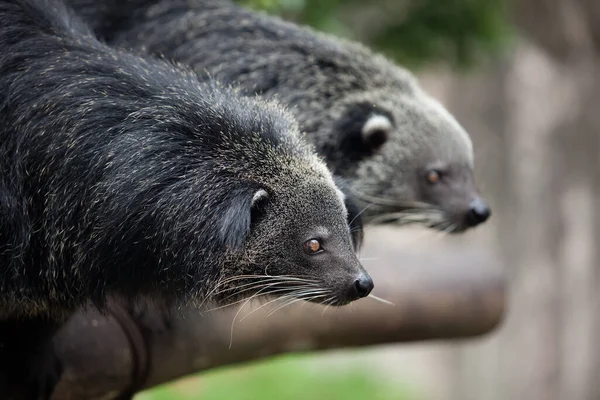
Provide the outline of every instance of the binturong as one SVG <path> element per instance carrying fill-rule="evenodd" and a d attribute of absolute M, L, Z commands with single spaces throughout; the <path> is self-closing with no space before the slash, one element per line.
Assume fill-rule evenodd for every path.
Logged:
<path fill-rule="evenodd" d="M 275 103 L 246 98 L 215 83 L 199 83 L 194 72 L 160 61 L 113 49 L 97 41 L 83 23 L 57 0 L 2 0 L 0 10 L 0 398 L 12 398 L 11 387 L 27 388 L 34 392 L 29 398 L 49 398 L 56 377 L 47 370 L 56 367 L 46 353 L 52 332 L 76 307 L 92 303 L 101 308 L 109 294 L 132 301 L 144 297 L 167 303 L 193 303 L 208 300 L 225 303 L 261 293 L 339 305 L 367 296 L 374 285 L 355 255 L 343 196 L 326 166 L 300 137 L 294 119 Z"/>
<path fill-rule="evenodd" d="M 269 16 L 242 8 L 224 0 L 133 0 L 125 4 L 116 0 L 68 0 L 94 27 L 98 34 L 113 45 L 141 49 L 187 64 L 200 73 L 205 72 L 223 82 L 239 84 L 245 94 L 277 99 L 289 107 L 307 136 L 327 162 L 331 170 L 349 180 L 350 191 L 358 200 L 367 223 L 393 222 L 402 224 L 416 222 L 447 232 L 460 232 L 487 221 L 492 211 L 479 193 L 473 177 L 474 158 L 471 140 L 459 123 L 435 100 L 422 90 L 412 74 L 359 44 L 337 38 Z"/>

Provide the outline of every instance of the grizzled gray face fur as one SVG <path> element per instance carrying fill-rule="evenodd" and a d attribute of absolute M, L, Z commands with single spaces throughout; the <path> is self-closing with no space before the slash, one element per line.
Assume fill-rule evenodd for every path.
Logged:
<path fill-rule="evenodd" d="M 239 87 L 241 93 L 277 100 L 289 108 L 306 134 L 306 139 L 314 144 L 333 172 L 350 180 L 348 196 L 357 198 L 366 222 L 421 223 L 433 228 L 451 232 L 459 232 L 483 222 L 490 216 L 490 210 L 477 191 L 473 178 L 473 150 L 469 137 L 449 113 L 422 91 L 410 73 L 360 45 L 242 8 L 224 0 L 133 0 L 125 6 L 117 0 L 68 0 L 92 24 L 97 34 L 112 44 L 159 54 L 191 66 L 198 72 Z"/>
<path fill-rule="evenodd" d="M 346 160 L 333 169 L 348 176 L 353 184 L 353 194 L 364 209 L 364 219 L 371 223 L 421 223 L 427 226 L 449 232 L 459 232 L 483 222 L 489 217 L 490 211 L 477 190 L 473 175 L 473 153 L 471 140 L 466 132 L 440 104 L 414 85 L 403 94 L 385 89 L 351 95 L 344 99 L 333 111 L 333 118 L 320 128 L 332 130 L 334 138 L 340 138 L 339 142 L 323 144 L 346 154 Z"/>
<path fill-rule="evenodd" d="M 342 194 L 331 190 L 331 182 L 315 175 L 299 177 L 294 193 L 284 190 L 258 190 L 253 199 L 250 231 L 241 257 L 234 257 L 228 265 L 223 280 L 216 284 L 216 301 L 229 302 L 252 295 L 271 294 L 283 297 L 307 300 L 332 305 L 341 305 L 368 295 L 373 287 L 372 281 L 360 264 L 354 252 L 346 221 L 339 216 L 346 213 Z"/>

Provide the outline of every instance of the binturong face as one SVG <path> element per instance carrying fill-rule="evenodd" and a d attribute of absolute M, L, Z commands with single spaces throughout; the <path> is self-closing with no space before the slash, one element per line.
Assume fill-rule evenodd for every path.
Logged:
<path fill-rule="evenodd" d="M 237 248 L 242 252 L 227 265 L 215 292 L 217 301 L 224 304 L 241 298 L 266 295 L 281 297 L 290 302 L 301 300 L 337 306 L 346 304 L 369 295 L 375 285 L 357 258 L 351 235 L 344 195 L 333 183 L 332 177 L 310 176 L 290 182 L 281 181 L 269 188 L 259 188 L 253 191 L 248 203 L 248 232 L 243 242 L 229 244 L 231 248 Z"/>
<path fill-rule="evenodd" d="M 355 99 L 349 98 L 333 128 L 341 139 L 339 147 L 352 163 L 335 171 L 341 174 L 346 171 L 345 175 L 352 183 L 352 193 L 358 201 L 366 223 L 393 223 L 400 224 L 419 223 L 431 228 L 447 232 L 460 232 L 485 222 L 491 214 L 491 210 L 477 189 L 473 175 L 473 148 L 469 136 L 448 112 L 436 101 L 416 88 L 414 92 L 402 95 L 385 90 L 363 93 Z"/>

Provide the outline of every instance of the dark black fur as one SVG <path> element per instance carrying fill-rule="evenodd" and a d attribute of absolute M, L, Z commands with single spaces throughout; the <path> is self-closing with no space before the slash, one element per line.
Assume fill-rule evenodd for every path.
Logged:
<path fill-rule="evenodd" d="M 213 155 L 229 148 L 228 140 L 235 140 L 241 126 L 247 132 L 261 132 L 263 139 L 275 144 L 280 140 L 271 130 L 287 130 L 286 120 L 276 118 L 226 92 L 208 86 L 200 87 L 192 74 L 177 73 L 173 68 L 161 68 L 124 52 L 117 53 L 94 41 L 83 28 L 72 29 L 68 18 L 57 12 L 48 16 L 33 14 L 50 9 L 56 2 L 49 2 L 29 13 L 21 12 L 30 2 L 5 2 L 0 9 L 0 45 L 3 50 L 0 67 L 4 100 L 0 105 L 3 119 L 1 152 L 2 176 L 9 200 L 2 205 L 4 219 L 16 227 L 2 246 L 3 281 L 2 294 L 14 302 L 9 293 L 19 293 L 24 302 L 44 304 L 43 309 L 75 308 L 90 298 L 100 302 L 107 292 L 114 290 L 123 295 L 157 290 L 169 297 L 178 288 L 189 294 L 201 277 L 219 274 L 218 265 L 210 265 L 224 244 L 240 244 L 249 230 L 249 220 L 239 215 L 260 186 L 234 180 L 231 173 L 219 170 Z M 184 244 L 195 250 L 197 259 L 206 260 L 206 268 L 200 270 L 190 262 L 188 251 L 181 251 Z M 148 265 L 144 275 L 126 266 L 132 263 Z M 189 237 L 176 225 L 184 222 L 190 231 L 205 232 Z M 9 275 L 27 278 L 29 291 L 24 291 L 21 279 L 7 279 Z M 182 270 L 175 274 L 166 270 L 167 265 L 178 265 Z M 219 233 L 203 231 L 210 226 L 223 226 Z M 155 251 L 159 244 L 166 247 L 158 260 Z M 61 270 L 67 265 L 78 273 L 67 274 Z M 204 201 L 191 202 L 190 196 Z"/>
<path fill-rule="evenodd" d="M 67 0 L 93 27 L 96 33 L 113 46 L 140 49 L 152 54 L 159 54 L 190 66 L 200 74 L 206 73 L 222 82 L 236 83 L 244 94 L 277 100 L 289 107 L 307 138 L 326 160 L 331 171 L 348 179 L 350 189 L 356 196 L 367 223 L 396 222 L 401 224 L 418 221 L 427 226 L 447 232 L 460 232 L 484 222 L 491 211 L 478 192 L 473 175 L 473 150 L 469 136 L 449 113 L 421 89 L 411 73 L 358 44 L 243 8 L 227 0 Z M 441 178 L 431 185 L 427 178 L 437 173 Z"/>
<path fill-rule="evenodd" d="M 122 42 L 127 48 L 131 47 L 129 38 L 138 32 L 138 24 L 142 25 L 140 30 L 144 31 L 148 23 L 160 27 L 161 23 L 180 18 L 189 12 L 200 13 L 205 9 L 227 7 L 225 2 L 216 6 L 212 5 L 219 3 L 212 0 L 202 0 L 195 3 L 192 9 L 189 0 L 168 0 L 161 12 L 153 16 L 148 15 L 149 7 L 159 4 L 162 0 L 67 0 L 66 3 L 72 6 L 90 26 L 96 35 L 106 42 Z M 361 247 L 363 239 L 363 227 L 362 208 L 352 192 L 350 180 L 342 177 L 355 168 L 359 161 L 374 154 L 379 146 L 364 142 L 360 136 L 361 129 L 367 117 L 374 111 L 381 111 L 368 104 L 358 104 L 356 109 L 348 110 L 346 117 L 339 121 L 337 131 L 346 133 L 337 144 L 326 143 L 319 152 L 325 155 L 326 161 L 336 174 L 336 181 L 346 197 L 346 206 L 348 210 L 348 220 L 351 224 L 352 239 L 356 249 Z M 245 94 L 252 95 L 256 93 L 275 92 L 280 79 L 273 77 L 272 81 L 262 76 L 249 88 L 245 82 L 238 88 Z M 183 41 L 177 44 L 163 42 L 159 43 L 149 43 L 149 51 L 165 55 L 168 59 L 172 57 L 170 49 L 177 49 L 177 45 L 184 45 Z M 238 86 L 238 70 L 219 75 L 220 80 Z M 197 72 L 205 67 L 210 72 L 219 56 L 214 53 L 215 58 L 207 59 L 203 62 L 197 63 Z M 174 59 L 187 63 L 191 57 L 177 54 Z M 231 8 L 232 15 L 236 13 L 237 8 Z M 143 45 L 145 41 L 141 36 L 140 41 Z M 389 115 L 385 110 L 381 110 L 384 114 Z M 344 156 L 337 157 L 340 153 Z M 125 38 L 119 38 L 122 34 Z"/>
<path fill-rule="evenodd" d="M 10 318 L 0 321 L 0 395 L 3 400 L 36 400 L 49 399 L 54 388 L 59 379 L 63 369 L 55 354 L 50 340 L 57 331 L 59 324 L 56 320 L 50 320 L 45 317 L 24 318 Z"/>
<path fill-rule="evenodd" d="M 306 144 L 299 139 L 294 121 L 281 108 L 247 99 L 213 84 L 200 84 L 195 74 L 155 60 L 146 59 L 102 45 L 59 1 L 43 0 L 0 1 L 0 321 L 0 397 L 12 399 L 11 386 L 32 388 L 25 398 L 48 397 L 58 372 L 48 343 L 54 331 L 74 308 L 91 303 L 101 307 L 109 294 L 130 300 L 142 297 L 155 298 L 167 303 L 201 299 L 224 278 L 247 274 L 261 274 L 268 267 L 270 276 L 308 276 L 333 297 L 332 304 L 343 304 L 356 298 L 354 282 L 363 272 L 353 251 L 344 208 L 331 176 Z M 307 256 L 301 244 L 315 236 L 324 243 L 325 252 L 317 257 Z M 220 291 L 213 297 L 222 301 L 232 298 L 231 292 Z M 257 208 L 256 193 L 265 193 Z M 277 282 L 271 289 L 281 288 L 285 282 Z"/>

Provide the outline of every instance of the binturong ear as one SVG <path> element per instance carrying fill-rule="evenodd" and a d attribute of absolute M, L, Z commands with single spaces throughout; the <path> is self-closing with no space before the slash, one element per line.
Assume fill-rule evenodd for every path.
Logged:
<path fill-rule="evenodd" d="M 345 158 L 356 161 L 372 155 L 379 151 L 388 140 L 392 134 L 394 127 L 393 119 L 390 113 L 369 103 L 359 103 L 349 106 L 347 109 L 336 122 L 335 130 L 339 133 L 339 148 L 344 154 Z"/>
<path fill-rule="evenodd" d="M 348 213 L 347 220 L 351 234 L 351 237 L 355 251 L 359 251 L 363 241 L 363 222 L 361 216 L 363 209 L 360 209 L 351 190 L 349 183 L 343 178 L 337 175 L 334 175 L 334 181 L 336 185 L 344 195 L 344 202 Z"/>
<path fill-rule="evenodd" d="M 235 252 L 240 252 L 243 248 L 245 240 L 250 233 L 253 222 L 259 217 L 262 211 L 262 207 L 268 199 L 268 194 L 264 189 L 253 187 L 249 187 L 244 189 L 231 191 L 224 205 L 224 209 L 220 219 L 220 228 L 219 232 L 222 243 L 231 250 Z"/>
<path fill-rule="evenodd" d="M 390 120 L 386 115 L 374 114 L 367 119 L 362 128 L 361 135 L 365 146 L 372 151 L 378 150 L 381 146 L 387 142 L 393 128 L 392 122 Z"/>

